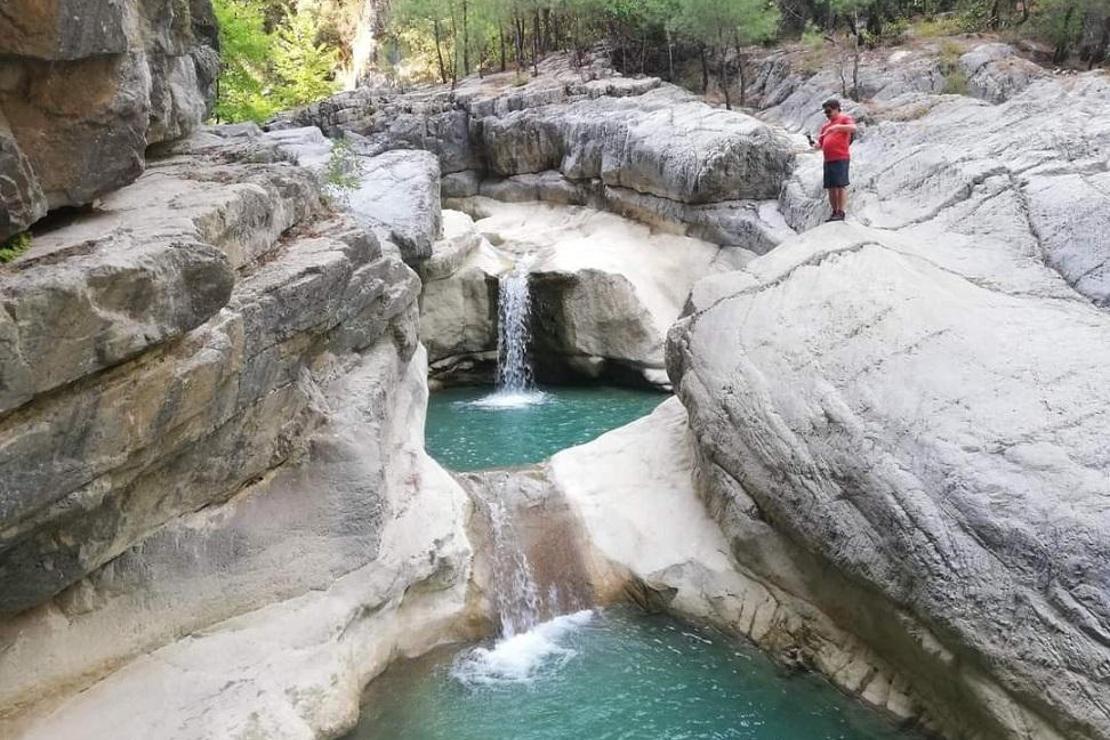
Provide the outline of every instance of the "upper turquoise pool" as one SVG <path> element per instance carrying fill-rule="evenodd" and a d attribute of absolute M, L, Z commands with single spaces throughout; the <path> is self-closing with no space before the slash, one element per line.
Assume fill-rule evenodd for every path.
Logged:
<path fill-rule="evenodd" d="M 451 470 L 466 471 L 523 465 L 542 461 L 560 450 L 587 442 L 602 434 L 648 414 L 668 397 L 660 392 L 604 386 L 546 387 L 536 392 L 512 395 L 496 393 L 489 387 L 462 387 L 433 392 L 430 397 L 426 425 L 426 448 L 435 459 Z"/>

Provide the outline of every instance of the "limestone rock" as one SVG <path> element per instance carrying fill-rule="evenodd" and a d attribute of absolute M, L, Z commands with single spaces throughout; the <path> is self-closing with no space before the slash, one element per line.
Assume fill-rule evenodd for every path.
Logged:
<path fill-rule="evenodd" d="M 422 333 L 434 361 L 497 349 L 495 279 L 518 259 L 528 261 L 533 305 L 533 359 L 539 377 L 555 380 L 585 374 L 590 377 L 606 375 L 622 381 L 665 386 L 663 344 L 667 328 L 678 317 L 691 287 L 702 276 L 735 268 L 753 256 L 740 248 L 725 249 L 691 238 L 656 232 L 640 223 L 588 208 L 532 203 L 509 204 L 478 197 L 462 203 L 476 219 L 474 226 L 488 243 L 472 249 L 466 259 L 449 274 L 437 269 L 425 286 L 422 304 Z M 432 263 L 448 265 L 452 248 L 449 240 L 439 245 Z"/>
<path fill-rule="evenodd" d="M 421 338 L 433 363 L 465 355 L 474 355 L 492 351 L 496 362 L 497 336 L 497 282 L 500 274 L 511 267 L 511 262 L 491 246 L 477 230 L 471 218 L 464 213 L 448 210 L 444 214 L 444 238 L 434 245 L 432 256 L 420 266 L 423 283 L 421 302 Z"/>
<path fill-rule="evenodd" d="M 741 562 L 750 552 L 752 510 L 814 561 L 804 571 L 840 574 L 868 591 L 814 586 L 817 604 L 907 678 L 934 718 L 952 734 L 1092 738 L 1110 734 L 1110 715 L 1096 698 L 1106 694 L 1106 621 L 1110 579 L 1108 469 L 1104 431 L 1110 398 L 1101 379 L 1110 356 L 1110 317 L 1070 291 L 1061 278 L 1032 260 L 1024 272 L 982 278 L 982 265 L 909 235 L 832 223 L 810 231 L 732 274 L 714 276 L 696 286 L 687 315 L 671 332 L 667 367 L 690 417 L 711 496 Z"/>
<path fill-rule="evenodd" d="M 439 190 L 439 165 L 434 155 L 422 151 L 410 150 L 406 151 L 390 151 L 366 160 L 360 174 L 360 186 L 349 195 L 350 209 L 362 222 L 386 228 L 392 240 L 400 246 L 406 261 L 417 262 L 431 255 L 432 245 L 439 237 L 442 229 Z"/>
<path fill-rule="evenodd" d="M 0 42 L 7 55 L 0 91 L 0 181 L 4 181 L 0 239 L 26 228 L 49 209 L 86 203 L 137 178 L 142 171 L 146 146 L 182 136 L 201 122 L 210 106 L 216 69 L 214 25 L 209 0 L 104 3 L 73 0 L 41 3 L 36 0 L 16 0 L 0 19 Z"/>
<path fill-rule="evenodd" d="M 442 193 L 445 198 L 485 196 L 514 201 L 537 198 L 551 202 L 590 206 L 633 216 L 682 234 L 763 253 L 791 232 L 784 222 L 767 212 L 793 166 L 793 148 L 770 128 L 742 113 L 715 109 L 691 94 L 655 78 L 627 79 L 600 63 L 574 68 L 568 57 L 555 55 L 541 64 L 540 75 L 517 87 L 510 73 L 464 80 L 454 89 L 435 87 L 404 94 L 365 89 L 341 94 L 270 122 L 271 131 L 315 124 L 330 136 L 346 135 L 359 142 L 361 153 L 371 156 L 392 150 L 417 148 L 436 154 L 443 174 Z"/>
<path fill-rule="evenodd" d="M 10 709 L 84 673 L 140 656 L 91 688 L 64 701 L 46 717 L 29 716 L 0 730 L 20 728 L 23 737 L 232 737 L 255 732 L 274 739 L 338 735 L 355 724 L 362 689 L 392 656 L 423 652 L 441 640 L 464 636 L 457 631 L 465 605 L 471 551 L 464 532 L 468 503 L 460 487 L 421 451 L 426 394 L 422 353 L 408 361 L 386 344 L 368 352 L 351 372 L 319 390 L 328 400 L 328 419 L 310 439 L 305 457 L 226 502 L 177 518 L 59 597 L 0 626 L 5 681 L 0 686 L 0 705 Z M 64 627 L 49 615 L 65 615 Z"/>
<path fill-rule="evenodd" d="M 1047 277 L 1039 267 L 1044 263 L 1058 271 L 1075 290 L 1101 306 L 1110 301 L 1110 190 L 1104 169 L 1110 126 L 1110 82 L 1097 73 L 1062 79 L 1040 79 L 997 106 L 964 96 L 908 94 L 871 106 L 872 124 L 854 145 L 849 217 L 868 225 L 897 230 L 948 266 L 975 273 L 981 280 L 1023 288 L 1071 295 L 1064 285 Z M 799 156 L 799 165 L 782 191 L 781 210 L 789 225 L 800 231 L 819 225 L 828 213 L 821 187 L 820 154 Z M 1018 136 L 1022 123 L 1050 116 L 1054 122 L 1051 131 L 1033 128 Z M 815 91 L 809 105 L 819 107 L 821 91 Z"/>
<path fill-rule="evenodd" d="M 440 170 L 435 156 L 421 150 L 396 150 L 379 153 L 360 137 L 350 136 L 350 150 L 339 162 L 333 162 L 333 144 L 316 126 L 267 132 L 263 138 L 274 143 L 298 162 L 324 178 L 329 167 L 348 168 L 343 174 L 354 182 L 353 187 L 324 182 L 332 199 L 368 227 L 379 231 L 381 236 L 400 247 L 402 256 L 407 262 L 415 263 L 430 256 L 432 244 L 441 233 Z"/>
<path fill-rule="evenodd" d="M 1046 71 L 1038 65 L 1020 57 L 1011 45 L 1000 43 L 990 43 L 977 46 L 961 56 L 958 64 L 968 78 L 968 95 L 994 103 L 1000 103 L 1009 99 L 1026 88 L 1035 81 L 1047 76 Z"/>
<path fill-rule="evenodd" d="M 317 224 L 313 231 L 280 242 L 291 227 L 317 215 L 321 195 L 311 173 L 283 162 L 247 164 L 230 156 L 240 139 L 207 135 L 194 142 L 205 153 L 180 151 L 152 166 L 143 179 L 106 199 L 103 211 L 37 238 L 34 248 L 0 277 L 7 337 L 14 351 L 2 365 L 7 392 L 0 420 L 3 531 L 0 537 L 2 610 L 13 613 L 38 603 L 95 569 L 174 516 L 226 497 L 242 484 L 289 458 L 293 442 L 315 423 L 314 396 L 302 376 L 312 368 L 318 372 L 387 335 L 394 337 L 402 354 L 413 352 L 418 278 L 398 261 L 383 256 L 375 237 L 344 219 Z"/>
<path fill-rule="evenodd" d="M 572 180 L 598 178 L 607 185 L 621 187 L 686 203 L 704 203 L 723 200 L 774 198 L 792 165 L 792 155 L 768 127 L 743 114 L 714 109 L 674 87 L 661 87 L 638 96 L 617 98 L 605 97 L 562 105 L 538 107 L 481 120 L 482 143 L 492 173 L 503 176 L 557 169 Z"/>

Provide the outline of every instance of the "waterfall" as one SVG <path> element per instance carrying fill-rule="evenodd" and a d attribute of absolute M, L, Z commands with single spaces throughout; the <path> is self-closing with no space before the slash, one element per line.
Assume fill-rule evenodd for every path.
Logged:
<path fill-rule="evenodd" d="M 575 650 L 563 644 L 566 637 L 579 629 L 594 617 L 590 609 L 557 616 L 560 598 L 559 591 L 553 584 L 546 594 L 541 593 L 523 543 L 514 525 L 511 505 L 504 501 L 505 481 L 487 487 L 479 485 L 472 490 L 476 501 L 486 513 L 489 526 L 489 554 L 490 598 L 500 624 L 498 639 L 491 646 L 479 645 L 457 658 L 451 672 L 455 679 L 468 687 L 531 681 L 542 672 L 558 668 L 576 655 Z"/>
<path fill-rule="evenodd" d="M 539 620 L 542 605 L 538 588 L 525 552 L 517 536 L 509 513 L 504 503 L 498 499 L 483 498 L 489 516 L 491 543 L 491 567 L 494 591 L 493 596 L 500 623 L 501 638 L 508 638 L 531 629 Z"/>
<path fill-rule="evenodd" d="M 533 374 L 528 355 L 530 331 L 531 300 L 529 286 L 529 274 L 530 260 L 526 258 L 517 262 L 512 271 L 501 276 L 499 283 L 499 313 L 497 390 L 503 394 L 523 394 L 533 389 Z"/>

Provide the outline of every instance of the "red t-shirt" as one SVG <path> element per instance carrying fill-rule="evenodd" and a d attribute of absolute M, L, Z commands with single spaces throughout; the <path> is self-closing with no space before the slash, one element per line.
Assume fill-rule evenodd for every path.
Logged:
<path fill-rule="evenodd" d="M 849 147 L 851 140 L 851 134 L 847 132 L 840 132 L 826 133 L 827 128 L 833 125 L 848 124 L 854 124 L 853 118 L 843 112 L 823 124 L 819 132 L 818 143 L 823 152 L 824 160 L 828 162 L 850 159 Z"/>

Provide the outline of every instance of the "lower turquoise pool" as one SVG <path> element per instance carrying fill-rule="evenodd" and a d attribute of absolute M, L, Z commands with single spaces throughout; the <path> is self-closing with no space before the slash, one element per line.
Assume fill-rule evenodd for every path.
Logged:
<path fill-rule="evenodd" d="M 628 606 L 562 616 L 498 644 L 441 650 L 424 657 L 394 665 L 373 683 L 359 725 L 347 740 L 640 740 L 737 738 L 751 740 L 883 740 L 910 737 L 881 716 L 845 696 L 820 678 L 804 673 L 787 675 L 754 646 L 659 615 L 646 615 Z"/>
<path fill-rule="evenodd" d="M 540 461 L 563 449 L 590 441 L 605 432 L 623 425 L 649 413 L 668 396 L 659 392 L 604 386 L 544 388 L 534 393 L 498 396 L 488 387 L 453 388 L 431 393 L 426 424 L 426 448 L 433 457 L 450 469 L 460 471 L 523 465 Z"/>

